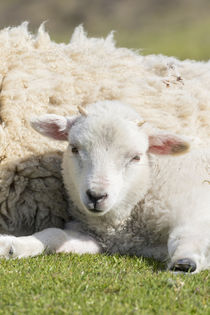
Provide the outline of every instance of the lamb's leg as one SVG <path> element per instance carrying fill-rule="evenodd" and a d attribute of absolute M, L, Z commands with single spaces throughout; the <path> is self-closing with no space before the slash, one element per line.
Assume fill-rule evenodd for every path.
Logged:
<path fill-rule="evenodd" d="M 45 251 L 50 252 L 55 252 L 57 248 L 63 244 L 66 240 L 67 236 L 63 230 L 55 228 L 49 228 L 34 234 L 30 236 L 17 237 L 8 235 L 4 235 L 0 236 L 0 257 L 11 258 L 20 258 L 39 255 Z"/>
<path fill-rule="evenodd" d="M 87 235 L 80 232 L 67 230 L 63 230 L 55 228 L 49 228 L 34 234 L 30 236 L 18 237 L 13 236 L 5 235 L 0 236 L 0 257 L 9 258 L 19 258 L 30 257 L 39 255 L 45 251 L 49 253 L 60 252 L 71 252 L 80 254 L 87 253 L 96 253 L 100 252 L 100 248 L 96 241 Z"/>
<path fill-rule="evenodd" d="M 207 269 L 210 268 L 210 233 L 209 222 L 205 222 L 201 224 L 191 224 L 191 226 L 186 225 L 182 225 L 174 229 L 170 234 L 168 242 L 168 250 L 170 258 L 169 269 L 174 271 L 189 272 L 198 272 L 203 269 Z"/>
<path fill-rule="evenodd" d="M 63 252 L 68 253 L 70 252 L 79 254 L 83 254 L 87 253 L 92 254 L 100 253 L 101 252 L 101 248 L 97 241 L 95 239 L 83 232 L 79 224 L 79 223 L 73 221 L 68 223 L 67 224 L 65 230 L 64 230 L 67 236 L 66 241 L 61 244 L 61 246 L 57 247 L 56 252 Z"/>

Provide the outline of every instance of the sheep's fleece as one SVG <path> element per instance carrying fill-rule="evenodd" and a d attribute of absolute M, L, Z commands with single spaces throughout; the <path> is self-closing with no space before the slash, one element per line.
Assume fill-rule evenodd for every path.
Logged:
<path fill-rule="evenodd" d="M 62 142 L 55 142 L 41 136 L 30 127 L 30 118 L 47 113 L 63 115 L 71 115 L 77 112 L 77 105 L 81 106 L 101 100 L 119 100 L 130 105 L 137 110 L 144 119 L 156 127 L 192 137 L 195 146 L 207 146 L 210 142 L 210 130 L 209 126 L 210 118 L 210 62 L 180 61 L 174 58 L 158 55 L 141 56 L 136 52 L 123 48 L 116 48 L 112 33 L 106 39 L 96 38 L 88 38 L 81 26 L 77 27 L 71 39 L 69 44 L 58 44 L 52 41 L 42 25 L 36 36 L 29 33 L 27 27 L 27 22 L 17 27 L 3 29 L 0 33 L 0 157 L 1 164 L 0 175 L 0 234 L 4 233 L 16 235 L 27 235 L 51 226 L 62 227 L 64 222 L 68 220 L 67 202 L 60 174 L 60 165 L 62 154 L 67 144 Z"/>

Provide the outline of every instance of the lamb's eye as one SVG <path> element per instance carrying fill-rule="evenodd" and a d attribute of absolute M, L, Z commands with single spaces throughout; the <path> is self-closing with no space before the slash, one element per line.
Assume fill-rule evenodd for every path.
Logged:
<path fill-rule="evenodd" d="M 73 154 L 78 154 L 78 148 L 76 147 L 72 147 L 72 149 L 71 150 Z"/>
<path fill-rule="evenodd" d="M 131 160 L 132 161 L 140 161 L 141 157 L 139 155 L 135 155 Z"/>

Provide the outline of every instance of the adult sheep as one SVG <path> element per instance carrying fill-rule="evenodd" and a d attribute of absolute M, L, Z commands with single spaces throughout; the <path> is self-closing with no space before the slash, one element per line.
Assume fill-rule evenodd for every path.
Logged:
<path fill-rule="evenodd" d="M 60 227 L 69 219 L 66 197 L 64 191 L 60 174 L 60 163 L 66 143 L 58 143 L 55 149 L 54 143 L 33 132 L 29 125 L 30 118 L 44 114 L 72 115 L 77 113 L 77 105 L 81 106 L 101 100 L 120 100 L 131 105 L 146 121 L 163 130 L 170 130 L 179 134 L 189 135 L 195 140 L 194 145 L 201 146 L 209 144 L 210 134 L 209 122 L 210 118 L 210 63 L 183 61 L 163 56 L 142 56 L 130 50 L 115 47 L 112 34 L 105 39 L 87 38 L 81 26 L 76 29 L 69 44 L 58 44 L 50 40 L 49 36 L 41 26 L 36 37 L 27 31 L 27 22 L 20 26 L 3 29 L 0 33 L 0 52 L 1 56 L 0 67 L 0 156 L 1 165 L 0 172 L 0 233 L 19 235 L 27 235 L 51 226 Z"/>
<path fill-rule="evenodd" d="M 33 121 L 32 125 L 39 133 L 57 140 L 63 140 L 68 141 L 68 147 L 64 155 L 63 166 L 63 174 L 65 185 L 72 203 L 69 211 L 76 221 L 68 224 L 64 230 L 52 228 L 46 229 L 31 236 L 20 237 L 8 236 L 0 236 L 0 254 L 4 257 L 25 257 L 38 255 L 44 251 L 55 252 L 96 253 L 103 251 L 109 253 L 132 254 L 164 260 L 169 259 L 169 268 L 178 271 L 196 272 L 210 267 L 210 192 L 207 167 L 210 160 L 210 151 L 199 148 L 189 151 L 189 145 L 186 139 L 173 134 L 165 133 L 155 130 L 143 122 L 141 117 L 132 109 L 116 101 L 103 101 L 88 106 L 88 113 L 81 109 L 83 115 L 67 118 L 56 115 L 45 115 Z M 179 155 L 186 152 L 184 156 Z"/>

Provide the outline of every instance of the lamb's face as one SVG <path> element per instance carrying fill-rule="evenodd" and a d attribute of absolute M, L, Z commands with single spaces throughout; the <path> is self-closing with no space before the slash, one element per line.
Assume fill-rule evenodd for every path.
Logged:
<path fill-rule="evenodd" d="M 79 118 L 69 132 L 69 146 L 65 154 L 63 175 L 66 184 L 69 188 L 69 192 L 74 194 L 73 198 L 75 201 L 75 194 L 77 195 L 76 202 L 82 204 L 83 209 L 95 215 L 102 215 L 112 209 L 117 207 L 135 204 L 139 199 L 139 195 L 144 194 L 148 187 L 149 175 L 148 159 L 147 157 L 148 141 L 147 137 L 140 129 L 135 122 L 127 121 L 119 119 L 116 124 L 116 119 L 110 119 L 110 115 L 107 117 L 96 117 L 92 116 Z M 135 187 L 139 187 L 139 191 L 138 196 L 134 195 Z"/>
<path fill-rule="evenodd" d="M 124 212 L 129 211 L 136 203 L 142 199 L 149 188 L 150 180 L 150 171 L 148 160 L 147 152 L 154 154 L 170 154 L 174 155 L 186 152 L 189 146 L 184 139 L 175 135 L 157 132 L 147 135 L 142 131 L 144 128 L 138 126 L 136 121 L 140 119 L 139 115 L 129 107 L 114 101 L 103 101 L 88 106 L 88 114 L 84 114 L 84 109 L 81 111 L 81 115 L 68 118 L 56 115 L 45 115 L 35 119 L 31 123 L 34 129 L 43 135 L 58 140 L 68 141 L 69 145 L 67 150 L 64 155 L 63 166 L 63 175 L 65 184 L 71 199 L 80 210 L 93 215 L 102 215 L 111 210 L 116 210 L 119 216 Z"/>

